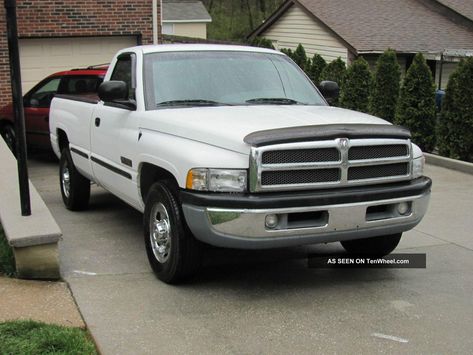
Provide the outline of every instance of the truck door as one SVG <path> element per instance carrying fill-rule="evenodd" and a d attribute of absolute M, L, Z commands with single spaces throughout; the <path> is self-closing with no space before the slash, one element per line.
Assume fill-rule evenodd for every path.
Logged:
<path fill-rule="evenodd" d="M 125 201 L 138 208 L 140 203 L 137 186 L 137 175 L 136 148 L 138 140 L 138 116 L 133 108 L 121 104 L 98 102 L 93 115 L 91 125 L 91 159 L 93 172 L 96 180 L 100 185 Z M 118 58 L 110 80 L 124 81 L 129 89 L 129 99 L 135 100 L 135 62 L 135 53 L 124 53 Z"/>

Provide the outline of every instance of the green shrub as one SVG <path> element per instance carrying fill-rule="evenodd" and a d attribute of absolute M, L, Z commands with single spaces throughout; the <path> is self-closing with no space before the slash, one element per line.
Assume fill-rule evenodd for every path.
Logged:
<path fill-rule="evenodd" d="M 454 159 L 458 159 L 473 162 L 473 63 L 473 56 L 468 59 L 461 61 L 454 73 L 450 76 L 442 106 L 441 116 L 438 127 L 438 148 L 440 154 Z"/>
<path fill-rule="evenodd" d="M 292 58 L 297 65 L 303 70 L 305 71 L 307 67 L 311 66 L 310 65 L 310 61 L 308 64 L 308 59 L 306 53 L 306 52 L 302 44 L 299 44 L 293 54 Z"/>
<path fill-rule="evenodd" d="M 323 70 L 320 76 L 320 81 L 324 81 L 327 80 L 336 82 L 342 90 L 344 84 L 344 80 L 346 75 L 346 67 L 345 63 L 340 57 L 328 64 Z M 330 103 L 334 106 L 339 106 L 339 98 L 335 99 Z"/>
<path fill-rule="evenodd" d="M 257 47 L 267 48 L 271 49 L 275 49 L 275 48 L 272 43 L 272 41 L 266 38 L 262 37 L 256 37 L 252 40 L 251 44 L 252 46 Z"/>
<path fill-rule="evenodd" d="M 414 58 L 413 62 L 406 74 L 400 93 L 399 102 L 394 123 L 405 126 L 411 130 L 413 142 L 417 144 L 423 151 L 432 151 L 435 146 L 435 127 L 436 119 L 435 90 L 431 72 L 422 54 L 418 53 Z"/>
<path fill-rule="evenodd" d="M 323 70 L 327 65 L 326 61 L 323 57 L 316 53 L 310 62 L 310 66 L 307 70 L 307 74 L 314 84 L 318 85 L 320 81 L 320 77 Z"/>
<path fill-rule="evenodd" d="M 399 95 L 400 86 L 401 70 L 397 60 L 395 51 L 388 49 L 378 58 L 374 74 L 372 90 L 372 95 L 370 105 L 370 114 L 380 117 L 390 122 L 394 121 Z"/>
<path fill-rule="evenodd" d="M 32 321 L 12 321 L 8 322 L 0 323 L 0 354 L 64 354 L 93 355 L 97 354 L 95 347 L 83 330 L 76 328 L 70 328 L 54 325 L 48 325 L 43 323 Z"/>
<path fill-rule="evenodd" d="M 340 105 L 345 108 L 362 112 L 368 112 L 369 103 L 372 80 L 372 76 L 367 61 L 361 57 L 353 62 L 349 67 L 346 74 L 343 87 L 340 98 Z"/>
<path fill-rule="evenodd" d="M 285 54 L 292 59 L 293 59 L 294 53 L 293 55 L 293 51 L 289 48 L 284 48 L 280 49 L 281 52 Z"/>

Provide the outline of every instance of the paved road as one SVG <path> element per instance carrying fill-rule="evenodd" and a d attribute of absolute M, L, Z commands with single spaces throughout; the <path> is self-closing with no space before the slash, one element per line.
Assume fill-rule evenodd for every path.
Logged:
<path fill-rule="evenodd" d="M 90 211 L 70 213 L 63 207 L 58 187 L 57 162 L 37 158 L 30 161 L 30 176 L 63 230 L 64 239 L 59 247 L 63 276 L 68 281 L 85 320 L 104 354 L 147 354 L 190 353 L 202 354 L 335 353 L 448 353 L 467 354 L 473 352 L 473 237 L 473 177 L 433 166 L 427 166 L 427 174 L 434 179 L 433 195 L 428 215 L 415 230 L 405 234 L 397 251 L 427 253 L 427 269 L 325 270 L 308 269 L 306 255 L 310 252 L 322 253 L 341 250 L 337 244 L 286 249 L 268 252 L 209 250 L 206 259 L 212 261 L 192 283 L 182 286 L 168 286 L 155 279 L 147 262 L 142 235 L 142 215 L 99 188 L 93 189 Z"/>

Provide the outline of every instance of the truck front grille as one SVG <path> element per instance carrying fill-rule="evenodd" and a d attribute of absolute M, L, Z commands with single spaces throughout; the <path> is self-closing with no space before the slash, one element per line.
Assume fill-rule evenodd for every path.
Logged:
<path fill-rule="evenodd" d="M 366 184 L 372 184 L 411 179 L 411 141 L 401 139 L 352 139 L 339 138 L 333 140 L 310 142 L 282 144 L 252 148 L 250 160 L 250 188 L 251 192 L 266 191 L 276 191 L 321 188 L 328 188 Z"/>

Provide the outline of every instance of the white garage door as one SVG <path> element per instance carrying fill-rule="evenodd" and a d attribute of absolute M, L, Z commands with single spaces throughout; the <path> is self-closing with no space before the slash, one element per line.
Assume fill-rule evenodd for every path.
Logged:
<path fill-rule="evenodd" d="M 131 36 L 129 37 L 85 37 L 63 38 L 33 39 L 20 39 L 19 43 L 20 53 L 22 84 L 23 93 L 25 93 L 41 80 L 47 76 L 56 72 L 76 68 L 83 68 L 88 66 L 106 63 L 110 63 L 113 56 L 119 49 L 134 46 L 138 43 L 136 37 Z"/>

